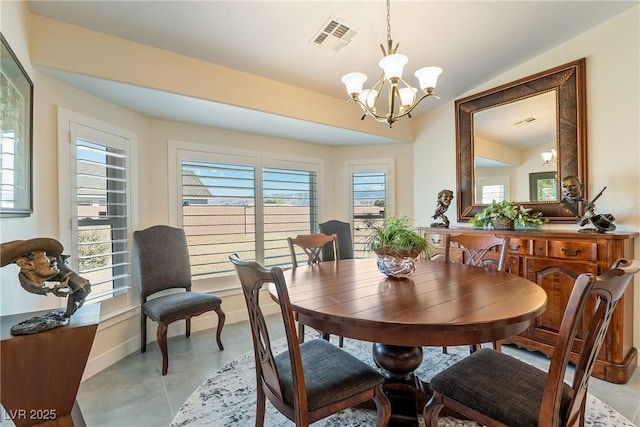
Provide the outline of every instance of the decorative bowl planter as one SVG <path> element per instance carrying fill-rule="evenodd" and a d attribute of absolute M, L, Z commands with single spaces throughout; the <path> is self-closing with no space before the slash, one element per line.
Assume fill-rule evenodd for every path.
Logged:
<path fill-rule="evenodd" d="M 391 246 L 385 246 L 374 250 L 377 256 L 377 266 L 380 272 L 390 277 L 399 278 L 407 277 L 413 274 L 415 270 L 415 263 L 421 252 L 420 249 L 404 250 Z"/>

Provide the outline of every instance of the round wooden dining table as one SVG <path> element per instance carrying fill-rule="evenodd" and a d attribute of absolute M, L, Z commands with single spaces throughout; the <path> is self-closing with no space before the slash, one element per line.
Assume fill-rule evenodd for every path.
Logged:
<path fill-rule="evenodd" d="M 545 291 L 535 283 L 515 275 L 466 265 L 419 259 L 413 275 L 400 279 L 388 277 L 378 271 L 375 258 L 342 260 L 298 267 L 284 272 L 292 308 L 299 322 L 325 333 L 372 342 L 374 360 L 386 373 L 389 383 L 405 383 L 416 387 L 420 393 L 428 395 L 423 383 L 412 375 L 422 361 L 422 347 L 468 345 L 500 340 L 521 333 L 545 310 L 547 297 Z"/>

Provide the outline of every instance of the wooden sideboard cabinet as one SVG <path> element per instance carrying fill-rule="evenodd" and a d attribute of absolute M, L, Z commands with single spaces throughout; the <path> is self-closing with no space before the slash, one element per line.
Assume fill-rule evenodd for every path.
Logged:
<path fill-rule="evenodd" d="M 634 259 L 634 240 L 639 233 L 582 233 L 575 231 L 557 231 L 529 230 L 525 231 L 481 230 L 466 228 L 419 228 L 434 246 L 434 255 L 443 253 L 444 234 L 476 233 L 508 236 L 510 240 L 505 270 L 535 282 L 546 291 L 548 298 L 547 309 L 525 332 L 504 341 L 529 350 L 541 352 L 548 356 L 552 354 L 563 314 L 576 277 L 583 272 L 601 274 L 610 268 L 614 261 L 619 258 Z M 637 350 L 633 346 L 633 314 L 634 286 L 631 282 L 614 312 L 605 341 L 594 366 L 593 376 L 614 383 L 627 383 L 637 365 Z M 462 249 L 451 248 L 451 258 L 462 262 L 464 255 Z M 580 343 L 575 343 L 575 349 L 579 348 Z"/>

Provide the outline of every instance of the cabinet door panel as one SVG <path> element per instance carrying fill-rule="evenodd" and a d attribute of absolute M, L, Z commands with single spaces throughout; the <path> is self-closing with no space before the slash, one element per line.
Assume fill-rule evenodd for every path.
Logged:
<path fill-rule="evenodd" d="M 524 267 L 526 278 L 540 285 L 547 294 L 548 300 L 547 309 L 536 321 L 534 327 L 528 332 L 542 341 L 552 344 L 558 331 L 576 278 L 581 274 L 587 272 L 597 274 L 597 263 L 577 261 L 556 260 L 548 258 L 537 258 L 531 257 L 524 260 Z M 585 316 L 583 323 L 578 332 L 578 337 L 584 337 L 589 316 Z"/>

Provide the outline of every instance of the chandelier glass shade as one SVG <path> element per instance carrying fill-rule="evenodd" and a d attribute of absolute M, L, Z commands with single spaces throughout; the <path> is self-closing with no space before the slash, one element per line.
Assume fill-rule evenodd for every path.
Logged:
<path fill-rule="evenodd" d="M 543 159 L 543 166 L 546 165 L 550 165 L 552 160 L 554 160 L 556 156 L 556 150 L 554 149 L 549 150 L 551 151 L 540 153 Z"/>
<path fill-rule="evenodd" d="M 389 127 L 397 120 L 405 116 L 410 116 L 411 111 L 425 98 L 431 96 L 437 97 L 433 92 L 436 86 L 438 78 L 442 72 L 441 68 L 432 66 L 419 69 L 414 74 L 423 93 L 418 94 L 418 89 L 407 83 L 403 78 L 404 66 L 409 62 L 406 55 L 396 53 L 399 43 L 394 49 L 390 34 L 390 0 L 387 0 L 387 48 L 380 44 L 384 57 L 377 63 L 383 71 L 381 76 L 375 84 L 369 89 L 363 89 L 367 77 L 364 73 L 356 72 L 345 74 L 341 79 L 345 86 L 351 102 L 357 102 L 365 113 L 361 119 L 369 115 L 379 122 L 387 123 Z M 384 103 L 385 98 L 387 102 L 385 113 L 379 105 Z M 386 97 L 381 95 L 386 93 Z"/>

